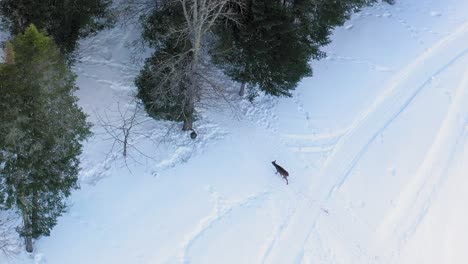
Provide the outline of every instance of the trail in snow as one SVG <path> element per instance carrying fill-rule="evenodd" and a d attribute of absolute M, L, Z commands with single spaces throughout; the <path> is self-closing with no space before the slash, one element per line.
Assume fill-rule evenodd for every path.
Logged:
<path fill-rule="evenodd" d="M 263 199 L 267 197 L 268 193 L 265 192 L 251 196 L 239 201 L 228 201 L 221 197 L 218 193 L 211 189 L 210 188 L 210 192 L 214 203 L 214 207 L 212 213 L 201 220 L 198 226 L 194 229 L 192 233 L 188 234 L 187 235 L 183 243 L 180 251 L 179 256 L 180 263 L 190 263 L 190 259 L 187 255 L 192 246 L 196 241 L 201 236 L 216 223 L 220 221 L 227 215 L 237 208 L 241 208 L 254 202 Z"/>
<path fill-rule="evenodd" d="M 420 2 L 401 0 L 393 7 L 382 5 L 365 10 L 343 28 L 337 30 L 338 46 L 331 49 L 328 57 L 313 68 L 320 71 L 311 82 L 303 81 L 292 98 L 285 100 L 261 95 L 253 104 L 234 96 L 234 106 L 241 116 L 239 120 L 218 111 L 203 111 L 197 126 L 200 136 L 194 142 L 180 132 L 169 133 L 166 141 L 156 148 L 146 137 L 136 137 L 132 142 L 156 157 L 132 164 L 133 174 L 114 162 L 121 156 L 118 150 L 106 155 L 108 145 L 99 134 L 89 143 L 83 157 L 82 189 L 73 195 L 71 211 L 61 218 L 51 237 L 38 240 L 36 255 L 23 255 L 12 263 L 62 264 L 66 263 L 277 263 L 405 263 L 401 257 L 411 257 L 411 249 L 418 248 L 421 237 L 430 239 L 432 220 L 446 212 L 461 219 L 443 221 L 463 226 L 463 213 L 443 209 L 451 200 L 439 200 L 440 186 L 447 183 L 448 191 L 441 189 L 446 197 L 456 183 L 466 183 L 460 172 L 465 167 L 468 128 L 467 105 L 467 77 L 457 86 L 444 87 L 446 94 L 440 104 L 445 107 L 445 96 L 452 99 L 438 132 L 419 165 L 397 198 L 396 206 L 383 204 L 383 218 L 377 238 L 372 236 L 376 213 L 359 211 L 370 203 L 357 193 L 364 189 L 355 186 L 367 184 L 355 180 L 361 165 L 372 168 L 372 164 L 362 164 L 370 154 L 384 156 L 376 145 L 384 143 L 383 133 L 389 133 L 426 91 L 439 89 L 432 81 L 468 60 L 468 24 L 462 11 L 466 4 L 452 0 L 442 4 L 431 0 Z M 94 112 L 115 108 L 115 100 L 126 105 L 134 89 L 133 80 L 140 66 L 131 64 L 124 44 L 136 33 L 115 29 L 101 33 L 97 38 L 85 42 L 85 55 L 76 67 L 79 83 L 84 89 L 79 92 L 80 103 L 95 119 Z M 391 183 L 402 167 L 380 168 L 382 182 L 375 197 L 363 197 L 382 201 L 386 184 Z M 290 185 L 286 186 L 280 177 L 276 177 L 270 162 L 277 158 L 291 173 Z M 151 122 L 142 128 L 148 131 L 152 140 L 167 132 L 167 123 Z M 395 52 L 395 44 L 387 42 L 400 38 L 406 50 Z M 439 254 L 454 260 L 451 249 Z M 450 230 L 450 240 L 457 236 L 456 227 Z M 380 85 L 384 79 L 383 87 L 366 87 L 366 83 Z M 463 210 L 463 195 L 456 209 Z M 426 27 L 429 19 L 439 21 Z M 418 126 L 418 119 L 413 116 L 414 126 Z M 368 101 L 356 98 L 368 96 Z M 339 116 L 348 113 L 349 119 Z M 414 161 L 420 158 L 405 156 Z M 349 92 L 356 89 L 363 94 Z M 341 196 L 344 189 L 349 196 Z M 306 89 L 317 89 L 316 94 Z M 62 248 L 73 248 L 65 253 Z M 361 79 L 350 75 L 363 75 Z"/>
<path fill-rule="evenodd" d="M 446 70 L 457 61 L 468 54 L 468 48 L 463 44 L 468 42 L 468 23 L 466 23 L 450 35 L 431 48 L 411 64 L 404 69 L 392 80 L 383 94 L 376 99 L 373 105 L 369 108 L 357 119 L 353 123 L 350 127 L 347 133 L 337 145 L 325 164 L 321 173 L 322 176 L 327 175 L 331 175 L 340 178 L 329 192 L 327 199 L 345 182 L 351 171 L 373 141 L 409 106 L 414 99 L 437 75 Z M 446 58 L 450 58 L 446 64 L 439 68 L 440 61 L 447 61 Z M 421 77 L 425 80 L 419 85 Z M 357 147 L 355 142 L 359 142 Z"/>
<path fill-rule="evenodd" d="M 411 231 L 411 235 L 405 236 L 398 246 L 396 255 L 393 259 L 395 263 L 461 263 L 468 258 L 468 253 L 466 247 L 468 240 L 468 230 L 465 225 L 468 220 L 466 212 L 466 208 L 468 180 L 466 176 L 468 169 L 468 131 L 466 128 L 464 132 L 459 138 L 448 167 L 444 172 L 446 174 L 441 181 L 434 193 L 430 198 L 423 208 L 414 208 L 417 210 L 424 213 L 422 218 L 417 219 L 416 229 Z M 464 122 L 468 124 L 468 120 Z"/>
<path fill-rule="evenodd" d="M 429 49 L 412 63 L 403 69 L 390 83 L 388 87 L 360 117 L 356 119 L 334 148 L 321 170 L 319 177 L 326 181 L 319 189 L 311 186 L 310 193 L 320 193 L 319 204 L 325 204 L 344 183 L 352 170 L 371 144 L 411 103 L 414 99 L 428 84 L 435 76 L 448 69 L 456 62 L 468 54 L 468 49 L 464 43 L 468 43 L 468 23 L 465 23 L 451 34 Z M 315 222 L 322 212 L 316 208 L 310 208 L 309 203 L 300 201 L 300 206 L 293 218 L 292 225 L 288 227 L 287 235 L 277 240 L 273 250 L 274 254 L 267 259 L 276 263 L 283 263 L 303 258 L 305 243 L 313 232 Z M 283 254 L 281 248 L 288 248 L 289 255 Z M 442 61 L 443 67 L 439 66 Z"/>
<path fill-rule="evenodd" d="M 390 210 L 378 230 L 378 241 L 380 245 L 385 244 L 387 247 L 392 240 L 396 240 L 400 249 L 405 241 L 412 235 L 426 214 L 432 201 L 443 181 L 450 177 L 447 173 L 449 166 L 453 160 L 455 151 L 463 142 L 461 140 L 466 131 L 465 131 L 468 120 L 468 67 L 463 79 L 457 89 L 452 103 L 444 121 L 432 145 L 417 172 L 409 181 L 400 194 L 394 208 Z"/>

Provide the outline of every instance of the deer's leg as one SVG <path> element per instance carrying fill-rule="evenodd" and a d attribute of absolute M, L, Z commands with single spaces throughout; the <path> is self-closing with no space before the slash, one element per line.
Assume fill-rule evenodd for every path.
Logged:
<path fill-rule="evenodd" d="M 287 181 L 286 182 L 288 186 L 288 181 L 287 177 L 285 177 L 283 178 Z"/>

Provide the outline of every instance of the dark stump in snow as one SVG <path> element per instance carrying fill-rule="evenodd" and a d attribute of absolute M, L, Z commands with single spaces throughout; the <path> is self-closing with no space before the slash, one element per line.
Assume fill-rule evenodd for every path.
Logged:
<path fill-rule="evenodd" d="M 197 135 L 198 134 L 194 131 L 193 130 L 190 134 L 191 139 L 196 139 Z"/>

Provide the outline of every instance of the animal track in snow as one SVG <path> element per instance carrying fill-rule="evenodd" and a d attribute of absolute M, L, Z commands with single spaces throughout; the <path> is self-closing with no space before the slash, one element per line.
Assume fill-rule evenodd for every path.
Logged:
<path fill-rule="evenodd" d="M 335 54 L 337 53 L 332 52 L 328 52 L 327 57 L 324 59 L 331 61 L 339 61 L 363 65 L 367 66 L 368 68 L 378 72 L 394 72 L 394 70 L 387 66 L 377 64 L 368 60 L 356 58 L 348 56 L 343 56 Z"/>
<path fill-rule="evenodd" d="M 468 22 L 460 27 L 451 34 L 427 50 L 419 57 L 401 71 L 388 83 L 387 88 L 379 95 L 371 106 L 367 109 L 354 121 L 346 132 L 338 141 L 323 166 L 318 177 L 324 181 L 318 191 L 313 185 L 308 192 L 312 193 L 316 190 L 317 203 L 324 207 L 332 199 L 334 194 L 347 180 L 353 169 L 367 151 L 368 147 L 401 115 L 433 78 L 452 66 L 456 62 L 468 54 L 468 48 L 463 49 L 468 37 Z M 311 236 L 321 212 L 319 208 L 310 207 L 307 200 L 303 200 L 291 220 L 287 228 L 287 236 L 277 238 L 274 247 L 271 251 L 279 259 L 285 258 L 293 260 L 303 256 L 305 243 Z M 294 246 L 288 237 L 295 233 Z M 289 248 L 287 252 L 279 253 L 283 248 Z M 447 62 L 440 66 L 440 60 Z M 280 254 L 288 253 L 288 257 Z M 448 58 L 446 52 L 451 53 Z M 421 80 L 421 72 L 424 78 Z M 418 79 L 412 79 L 415 75 Z M 435 64 L 433 60 L 439 62 Z"/>
<path fill-rule="evenodd" d="M 332 151 L 336 144 L 339 140 L 346 132 L 346 130 L 338 130 L 333 132 L 327 133 L 298 134 L 290 134 L 282 135 L 284 145 L 294 152 L 298 153 L 302 156 L 305 156 L 307 162 L 310 162 L 311 160 L 317 160 L 317 166 L 331 151 Z M 317 155 L 321 156 L 321 158 L 317 159 Z M 312 155 L 310 158 L 306 157 Z"/>
<path fill-rule="evenodd" d="M 274 110 L 279 99 L 272 96 L 264 94 L 260 94 L 252 103 L 247 100 L 241 100 L 239 103 L 239 107 L 244 115 L 245 117 L 261 126 L 267 130 L 271 132 L 276 133 L 278 130 L 277 124 L 278 116 L 276 115 Z"/>

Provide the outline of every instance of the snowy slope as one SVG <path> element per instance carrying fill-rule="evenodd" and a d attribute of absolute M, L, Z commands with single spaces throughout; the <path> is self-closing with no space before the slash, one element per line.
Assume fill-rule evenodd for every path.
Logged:
<path fill-rule="evenodd" d="M 205 109 L 196 125 L 199 136 L 194 142 L 176 128 L 167 134 L 170 123 L 147 121 L 139 129 L 151 136 L 137 136 L 131 141 L 136 147 L 125 165 L 118 146 L 114 150 L 99 124 L 94 127 L 95 136 L 88 142 L 82 160 L 81 189 L 71 196 L 69 212 L 61 218 L 50 236 L 37 241 L 35 254 L 0 259 L 0 263 L 22 264 L 143 263 L 464 263 L 467 258 L 468 232 L 466 206 L 468 197 L 468 0 L 398 0 L 395 6 L 380 4 L 363 10 L 335 32 L 326 59 L 313 63 L 315 77 L 304 79 L 291 98 L 260 97 L 252 104 L 235 98 L 234 110 Z M 80 103 L 97 125 L 99 116 L 118 121 L 118 111 L 132 106 L 131 96 L 135 89 L 132 82 L 140 66 L 132 60 L 128 44 L 138 36 L 138 31 L 115 28 L 83 42 L 81 63 L 77 65 Z M 274 173 L 273 160 L 284 166 L 291 174 L 289 186 Z"/>

